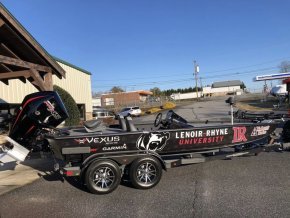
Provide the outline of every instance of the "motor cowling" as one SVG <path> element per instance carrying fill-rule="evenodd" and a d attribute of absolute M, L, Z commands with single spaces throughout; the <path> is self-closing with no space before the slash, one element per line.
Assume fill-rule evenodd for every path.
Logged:
<path fill-rule="evenodd" d="M 14 119 L 9 133 L 9 137 L 21 144 L 22 143 L 35 136 L 38 130 L 45 127 L 56 127 L 65 120 L 68 116 L 67 111 L 60 97 L 57 92 L 51 91 L 42 91 L 44 92 L 39 92 L 28 95 L 25 97 Z"/>

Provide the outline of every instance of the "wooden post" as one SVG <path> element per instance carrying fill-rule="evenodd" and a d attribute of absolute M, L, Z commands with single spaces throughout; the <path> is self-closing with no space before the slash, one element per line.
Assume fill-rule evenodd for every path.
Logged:
<path fill-rule="evenodd" d="M 33 80 L 32 84 L 35 85 L 38 90 L 43 91 L 48 91 L 48 89 L 45 84 L 43 79 L 41 77 L 38 71 L 34 69 L 30 69 L 31 74 L 31 78 L 32 77 L 34 81 Z"/>
<path fill-rule="evenodd" d="M 51 71 L 47 73 L 46 73 L 44 77 L 44 83 L 47 88 L 47 91 L 53 91 L 53 86 L 52 75 L 52 71 Z"/>

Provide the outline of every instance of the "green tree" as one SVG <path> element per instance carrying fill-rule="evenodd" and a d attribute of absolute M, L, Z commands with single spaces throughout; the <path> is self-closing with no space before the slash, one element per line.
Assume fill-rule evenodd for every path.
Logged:
<path fill-rule="evenodd" d="M 162 94 L 161 90 L 157 87 L 153 87 L 155 88 L 151 88 L 150 90 L 153 94 L 153 96 L 160 96 Z"/>
<path fill-rule="evenodd" d="M 69 115 L 69 119 L 68 117 L 65 121 L 65 125 L 68 126 L 72 126 L 79 125 L 80 121 L 80 113 L 76 103 L 72 96 L 65 90 L 56 85 L 53 86 L 54 91 L 58 92 L 58 93 L 64 104 L 66 108 Z"/>
<path fill-rule="evenodd" d="M 243 91 L 246 87 L 244 83 L 243 82 L 240 86 L 240 87 Z"/>

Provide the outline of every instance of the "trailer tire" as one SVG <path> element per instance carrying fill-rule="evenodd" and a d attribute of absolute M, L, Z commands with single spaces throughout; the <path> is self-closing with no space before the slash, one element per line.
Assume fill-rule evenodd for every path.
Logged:
<path fill-rule="evenodd" d="M 133 161 L 130 167 L 130 169 L 129 174 L 132 185 L 136 188 L 141 189 L 149 189 L 153 187 L 158 184 L 162 176 L 162 168 L 161 164 L 157 158 L 150 156 L 145 157 L 139 158 Z"/>
<path fill-rule="evenodd" d="M 113 191 L 117 188 L 120 183 L 121 179 L 121 172 L 119 167 L 114 161 L 108 160 L 99 160 L 101 161 L 96 161 L 91 164 L 90 165 L 86 171 L 85 176 L 85 182 L 89 191 L 94 194 L 105 194 L 109 193 Z"/>

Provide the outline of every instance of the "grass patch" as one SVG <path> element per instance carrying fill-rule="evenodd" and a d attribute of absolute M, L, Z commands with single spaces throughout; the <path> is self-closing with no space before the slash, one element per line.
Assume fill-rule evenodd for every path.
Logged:
<path fill-rule="evenodd" d="M 176 107 L 176 104 L 175 104 L 171 102 L 165 102 L 167 103 L 163 104 L 162 108 L 165 109 L 172 109 Z"/>
<path fill-rule="evenodd" d="M 144 113 L 149 114 L 151 114 L 159 112 L 166 109 L 167 110 L 172 109 L 176 107 L 176 104 L 175 104 L 171 102 L 168 102 L 164 103 L 162 106 L 158 107 L 154 107 L 149 109 Z"/>
<path fill-rule="evenodd" d="M 154 107 L 156 108 L 151 108 L 146 111 L 147 114 L 157 113 L 157 112 L 161 111 L 161 108 L 158 108 Z"/>

